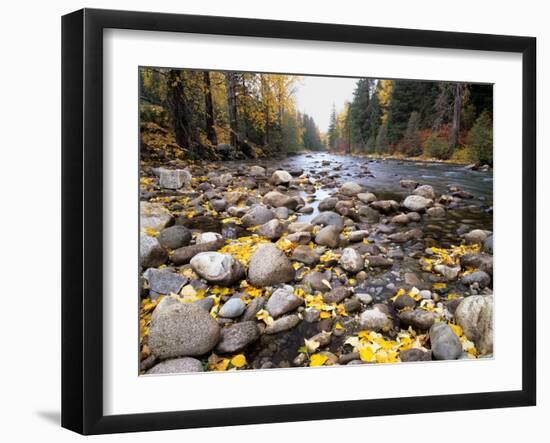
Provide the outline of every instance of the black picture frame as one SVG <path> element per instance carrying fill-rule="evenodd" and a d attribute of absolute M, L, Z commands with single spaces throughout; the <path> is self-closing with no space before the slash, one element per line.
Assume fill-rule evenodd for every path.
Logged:
<path fill-rule="evenodd" d="M 83 9 L 64 16 L 62 20 L 62 426 L 82 434 L 94 434 L 341 418 L 524 406 L 536 405 L 536 59 L 536 38 L 525 37 L 386 28 L 158 13 Z M 103 30 L 108 28 L 309 40 L 417 47 L 509 52 L 522 54 L 523 76 L 522 121 L 523 240 L 522 347 L 522 389 L 515 391 L 296 404 L 107 416 L 103 413 L 103 320 L 102 279 L 103 253 L 103 150 L 102 146 L 103 128 Z"/>

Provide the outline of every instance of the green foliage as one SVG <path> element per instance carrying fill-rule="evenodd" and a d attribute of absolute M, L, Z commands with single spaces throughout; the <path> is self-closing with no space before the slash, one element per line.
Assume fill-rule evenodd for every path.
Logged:
<path fill-rule="evenodd" d="M 333 109 L 332 107 L 327 137 L 328 135 L 328 147 L 332 149 L 336 149 L 337 133 L 337 117 L 335 105 L 333 103 Z"/>
<path fill-rule="evenodd" d="M 430 158 L 445 159 L 449 159 L 449 149 L 447 141 L 437 133 L 435 132 L 430 135 L 426 141 L 425 148 L 425 155 Z"/>
<path fill-rule="evenodd" d="M 388 129 L 388 123 L 383 123 L 379 128 L 375 142 L 375 153 L 382 153 L 389 152 Z"/>
<path fill-rule="evenodd" d="M 420 122 L 420 113 L 416 111 L 413 111 L 410 116 L 402 143 L 401 150 L 405 155 L 413 157 L 418 156 L 422 154 L 422 148 L 420 143 L 420 139 L 418 133 Z"/>
<path fill-rule="evenodd" d="M 492 120 L 489 114 L 489 111 L 485 110 L 480 114 L 472 128 L 468 134 L 466 142 L 475 153 L 478 162 L 492 164 L 493 158 L 493 137 Z"/>
<path fill-rule="evenodd" d="M 324 146 L 321 140 L 319 131 L 312 117 L 311 117 L 304 113 L 302 122 L 303 130 L 303 134 L 302 139 L 304 148 L 312 150 L 323 150 Z"/>

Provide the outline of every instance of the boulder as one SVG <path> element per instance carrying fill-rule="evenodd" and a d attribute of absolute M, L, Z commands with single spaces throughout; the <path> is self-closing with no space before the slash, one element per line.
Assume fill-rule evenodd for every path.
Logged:
<path fill-rule="evenodd" d="M 460 266 L 457 266 L 453 267 L 441 264 L 439 264 L 434 266 L 434 270 L 441 275 L 446 279 L 450 281 L 455 280 L 458 276 L 459 273 L 461 269 Z"/>
<path fill-rule="evenodd" d="M 141 267 L 146 268 L 159 266 L 165 263 L 168 259 L 168 253 L 160 244 L 156 238 L 142 233 L 140 235 L 139 252 L 139 262 Z"/>
<path fill-rule="evenodd" d="M 484 230 L 478 229 L 474 229 L 464 235 L 465 242 L 468 244 L 483 244 L 487 237 L 487 235 Z"/>
<path fill-rule="evenodd" d="M 262 225 L 258 228 L 257 233 L 261 236 L 273 240 L 280 238 L 283 233 L 284 233 L 285 227 L 278 219 L 274 219 Z"/>
<path fill-rule="evenodd" d="M 302 282 L 310 286 L 312 290 L 316 291 L 325 292 L 332 289 L 331 284 L 330 286 L 331 272 L 329 271 L 322 272 L 314 271 L 309 273 L 303 278 Z"/>
<path fill-rule="evenodd" d="M 387 258 L 382 256 L 368 256 L 365 263 L 367 267 L 380 268 L 391 268 L 393 265 L 393 260 Z"/>
<path fill-rule="evenodd" d="M 421 309 L 417 309 L 410 311 L 411 310 L 400 312 L 398 315 L 399 321 L 407 327 L 411 326 L 416 329 L 423 330 L 427 330 L 436 322 L 437 316 L 435 313 Z"/>
<path fill-rule="evenodd" d="M 222 329 L 220 340 L 216 348 L 216 352 L 221 353 L 234 353 L 240 351 L 250 344 L 257 340 L 261 336 L 255 321 L 244 321 L 229 326 Z"/>
<path fill-rule="evenodd" d="M 447 324 L 442 322 L 433 324 L 431 327 L 429 333 L 433 358 L 437 360 L 454 360 L 459 358 L 462 353 L 462 346 L 460 340 Z"/>
<path fill-rule="evenodd" d="M 341 229 L 333 225 L 329 225 L 324 227 L 316 234 L 315 241 L 318 245 L 327 246 L 333 248 L 337 247 L 340 241 L 340 233 Z"/>
<path fill-rule="evenodd" d="M 312 224 L 305 222 L 293 222 L 288 226 L 288 230 L 290 233 L 305 232 L 312 232 L 314 227 Z"/>
<path fill-rule="evenodd" d="M 225 286 L 231 285 L 244 277 L 244 270 L 240 262 L 230 255 L 216 252 L 201 252 L 193 257 L 190 261 L 191 266 L 196 273 L 210 283 Z"/>
<path fill-rule="evenodd" d="M 192 175 L 188 170 L 176 169 L 166 169 L 162 168 L 160 171 L 160 176 L 159 185 L 164 188 L 169 189 L 179 189 L 190 184 L 192 179 Z"/>
<path fill-rule="evenodd" d="M 377 200 L 379 201 L 375 201 L 370 204 L 371 208 L 386 214 L 391 212 L 397 210 L 399 206 L 397 202 L 393 200 Z"/>
<path fill-rule="evenodd" d="M 272 175 L 271 180 L 270 180 L 273 185 L 288 185 L 292 179 L 292 178 L 291 174 L 286 171 L 282 170 L 276 170 Z"/>
<path fill-rule="evenodd" d="M 441 218 L 445 217 L 446 212 L 444 208 L 440 206 L 436 206 L 427 209 L 426 212 L 429 217 L 436 218 Z"/>
<path fill-rule="evenodd" d="M 293 311 L 304 303 L 303 299 L 294 295 L 294 287 L 285 284 L 283 287 L 278 289 L 271 295 L 266 304 L 265 308 L 274 319 L 286 313 Z"/>
<path fill-rule="evenodd" d="M 317 264 L 320 260 L 320 254 L 318 253 L 307 245 L 298 245 L 294 250 L 291 257 L 291 260 L 297 261 L 305 264 L 311 266 Z"/>
<path fill-rule="evenodd" d="M 373 202 L 377 200 L 377 198 L 375 194 L 369 192 L 367 193 L 359 193 L 357 194 L 357 198 L 363 203 L 368 204 Z"/>
<path fill-rule="evenodd" d="M 434 200 L 436 195 L 433 187 L 429 185 L 421 185 L 423 186 L 418 186 L 413 192 L 414 195 L 421 196 L 427 199 L 429 199 Z"/>
<path fill-rule="evenodd" d="M 356 230 L 358 231 L 354 231 L 350 232 L 348 238 L 350 242 L 360 242 L 362 241 L 369 236 L 369 232 L 366 230 Z"/>
<path fill-rule="evenodd" d="M 192 258 L 198 254 L 204 252 L 215 251 L 221 248 L 225 243 L 224 239 L 220 239 L 212 242 L 195 245 L 186 246 L 176 249 L 173 253 L 170 258 L 173 263 L 177 265 L 181 265 L 189 263 Z"/>
<path fill-rule="evenodd" d="M 482 288 L 490 285 L 491 281 L 491 277 L 486 272 L 482 271 L 475 271 L 470 273 L 463 276 L 461 282 L 466 285 L 471 285 L 476 283 Z"/>
<path fill-rule="evenodd" d="M 352 273 L 356 273 L 360 271 L 364 268 L 364 260 L 362 256 L 355 249 L 351 248 L 345 248 L 343 251 L 339 261 L 340 266 L 345 270 Z"/>
<path fill-rule="evenodd" d="M 246 307 L 245 303 L 238 297 L 236 296 L 231 298 L 226 302 L 223 305 L 218 312 L 219 316 L 226 318 L 235 318 L 241 316 L 245 310 Z"/>
<path fill-rule="evenodd" d="M 370 309 L 364 311 L 360 316 L 360 325 L 361 329 L 372 331 L 376 332 L 382 330 L 387 331 L 392 327 L 392 323 L 390 319 L 384 313 L 377 309 Z"/>
<path fill-rule="evenodd" d="M 410 211 L 421 212 L 427 209 L 433 202 L 432 200 L 424 197 L 420 195 L 410 195 L 403 201 L 403 206 Z"/>
<path fill-rule="evenodd" d="M 177 249 L 184 246 L 188 245 L 191 239 L 192 235 L 190 230 L 183 226 L 179 225 L 168 227 L 161 231 L 157 238 L 159 242 L 163 247 L 171 249 Z"/>
<path fill-rule="evenodd" d="M 295 210 L 298 205 L 298 200 L 290 196 L 281 193 L 277 191 L 271 191 L 264 195 L 263 199 L 263 203 L 276 208 L 279 207 L 285 207 L 289 209 Z"/>
<path fill-rule="evenodd" d="M 354 182 L 345 182 L 339 189 L 339 193 L 340 193 L 347 196 L 355 196 L 360 193 L 363 189 L 362 186 Z"/>
<path fill-rule="evenodd" d="M 319 211 L 331 211 L 336 208 L 335 207 L 338 202 L 338 198 L 334 197 L 328 197 L 319 202 L 319 203 L 318 207 Z"/>
<path fill-rule="evenodd" d="M 265 177 L 266 171 L 263 167 L 255 165 L 256 166 L 251 166 L 249 171 L 249 175 L 253 177 Z"/>
<path fill-rule="evenodd" d="M 219 340 L 220 332 L 220 327 L 210 314 L 203 309 L 190 303 L 183 303 L 178 302 L 169 304 L 159 311 L 160 304 L 153 312 L 150 328 L 148 344 L 153 354 L 162 359 L 174 357 L 203 355 L 212 350 Z"/>
<path fill-rule="evenodd" d="M 158 232 L 162 230 L 174 221 L 169 211 L 160 203 L 140 202 L 140 228 L 145 229 L 150 228 Z"/>
<path fill-rule="evenodd" d="M 147 279 L 150 289 L 159 294 L 179 293 L 182 287 L 187 283 L 188 279 L 180 274 L 166 270 L 161 270 L 153 268 L 148 268 L 144 274 L 145 279 Z"/>
<path fill-rule="evenodd" d="M 457 307 L 454 315 L 457 322 L 463 330 L 467 338 L 475 343 L 478 351 L 483 354 L 488 354 L 493 352 L 493 295 L 486 296 L 476 295 L 464 298 Z"/>
<path fill-rule="evenodd" d="M 340 286 L 332 290 L 327 293 L 323 294 L 323 300 L 327 303 L 339 303 L 341 302 L 352 294 L 352 292 L 350 288 L 344 286 Z"/>
<path fill-rule="evenodd" d="M 264 224 L 271 220 L 275 218 L 273 211 L 262 205 L 254 205 L 242 218 L 241 220 L 244 227 L 251 227 Z"/>
<path fill-rule="evenodd" d="M 202 372 L 204 369 L 201 361 L 194 358 L 188 357 L 178 358 L 165 360 L 157 364 L 150 369 L 146 373 L 147 375 L 164 374 L 170 374 L 192 372 Z"/>
<path fill-rule="evenodd" d="M 399 181 L 401 187 L 407 189 L 414 189 L 418 186 L 418 182 L 408 179 L 401 179 L 400 182 Z"/>
<path fill-rule="evenodd" d="M 311 222 L 314 225 L 319 225 L 326 226 L 331 225 L 337 227 L 340 232 L 344 228 L 344 224 L 343 220 L 341 216 L 335 212 L 331 211 L 326 211 L 322 212 L 312 219 Z"/>
<path fill-rule="evenodd" d="M 286 256 L 284 252 L 271 243 L 260 245 L 250 258 L 248 273 L 248 279 L 251 284 L 256 287 L 260 287 L 271 286 L 276 284 L 289 282 L 294 278 L 295 272 L 290 261 Z"/>
<path fill-rule="evenodd" d="M 402 362 L 426 361 L 432 361 L 432 355 L 431 351 L 424 351 L 420 349 L 414 348 L 404 350 L 399 353 L 399 357 Z"/>
<path fill-rule="evenodd" d="M 263 333 L 267 334 L 275 334 L 281 332 L 286 331 L 295 327 L 300 321 L 300 317 L 296 314 L 292 314 L 287 316 L 282 317 L 274 321 L 271 325 L 267 326 Z"/>

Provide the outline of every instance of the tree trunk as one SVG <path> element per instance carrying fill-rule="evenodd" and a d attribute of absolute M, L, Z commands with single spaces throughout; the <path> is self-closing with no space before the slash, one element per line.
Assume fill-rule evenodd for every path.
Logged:
<path fill-rule="evenodd" d="M 230 130 L 230 145 L 234 147 L 238 147 L 238 138 L 237 133 L 238 129 L 237 124 L 237 109 L 236 86 L 236 80 L 235 73 L 229 72 L 225 74 L 226 88 L 228 107 Z"/>
<path fill-rule="evenodd" d="M 173 127 L 174 127 L 176 143 L 182 148 L 188 150 L 192 157 L 196 157 L 198 147 L 197 138 L 192 126 L 189 116 L 188 107 L 185 100 L 184 93 L 184 88 L 182 80 L 177 70 L 170 70 L 168 77 L 169 105 L 171 112 Z"/>
<path fill-rule="evenodd" d="M 457 83 L 455 87 L 455 93 L 453 111 L 453 116 L 450 134 L 449 135 L 449 148 L 451 152 L 457 147 L 459 138 L 461 110 L 462 106 L 463 84 Z"/>
<path fill-rule="evenodd" d="M 204 85 L 205 111 L 205 118 L 207 138 L 213 146 L 218 144 L 216 132 L 214 126 L 215 124 L 212 98 L 210 77 L 208 71 L 203 71 Z"/>

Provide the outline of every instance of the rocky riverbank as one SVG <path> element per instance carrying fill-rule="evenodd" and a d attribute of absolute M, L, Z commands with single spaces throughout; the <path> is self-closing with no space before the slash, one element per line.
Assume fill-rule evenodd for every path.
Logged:
<path fill-rule="evenodd" d="M 415 166 L 408 166 L 407 174 L 377 175 L 377 160 L 309 154 L 291 158 L 252 163 L 213 162 L 195 163 L 175 161 L 158 164 L 142 162 L 140 182 L 140 298 L 140 354 L 142 374 L 152 374 L 197 371 L 257 369 L 477 358 L 491 356 L 493 336 L 492 253 L 492 208 L 486 196 L 479 196 L 454 184 L 451 176 L 443 192 L 413 173 Z M 472 180 L 486 180 L 473 175 Z"/>

